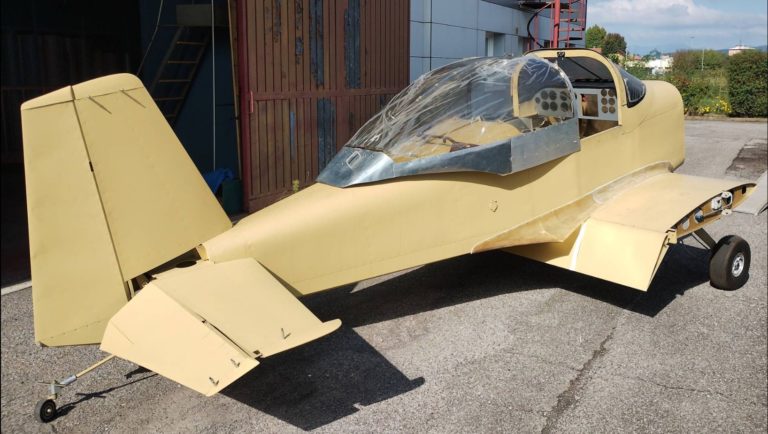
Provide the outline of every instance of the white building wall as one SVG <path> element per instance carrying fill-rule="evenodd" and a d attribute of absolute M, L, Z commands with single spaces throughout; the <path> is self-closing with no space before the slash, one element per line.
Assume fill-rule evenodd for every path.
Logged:
<path fill-rule="evenodd" d="M 532 14 L 509 7 L 502 6 L 482 0 L 411 0 L 410 51 L 410 81 L 414 80 L 425 72 L 463 58 L 469 57 L 486 56 L 486 34 L 494 34 L 492 49 L 494 55 L 507 55 L 518 56 L 524 53 L 524 38 L 528 37 L 526 25 Z M 542 39 L 549 39 L 550 22 L 548 18 L 541 17 L 539 23 Z"/>

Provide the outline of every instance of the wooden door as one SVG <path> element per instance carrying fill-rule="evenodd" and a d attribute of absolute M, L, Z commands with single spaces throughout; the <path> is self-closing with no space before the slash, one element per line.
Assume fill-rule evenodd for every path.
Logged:
<path fill-rule="evenodd" d="M 291 194 L 294 184 L 302 188 L 311 184 L 340 147 L 393 96 L 409 84 L 409 0 L 257 0 L 245 2 L 241 9 L 240 34 L 245 46 L 238 61 L 241 69 L 241 118 L 244 191 L 249 213 Z"/>

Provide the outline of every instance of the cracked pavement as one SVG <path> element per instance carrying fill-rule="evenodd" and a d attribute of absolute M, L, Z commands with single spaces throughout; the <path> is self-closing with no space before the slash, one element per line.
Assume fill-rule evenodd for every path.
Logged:
<path fill-rule="evenodd" d="M 296 432 L 309 429 L 321 432 L 619 432 L 765 432 L 768 428 L 766 237 L 766 217 L 736 213 L 708 227 L 714 238 L 737 233 L 750 243 L 753 257 L 749 283 L 732 293 L 711 288 L 707 281 L 707 252 L 690 240 L 671 248 L 647 294 L 498 252 L 461 257 L 318 294 L 302 300 L 322 320 L 341 318 L 343 327 L 328 337 L 264 360 L 262 364 L 216 396 L 207 398 L 123 360 L 113 361 L 66 389 L 57 404 L 66 413 L 49 425 L 37 424 L 31 410 L 46 388 L 34 381 L 66 377 L 103 357 L 96 347 L 40 348 L 33 345 L 30 290 L 2 296 L 2 432 Z M 686 121 L 687 160 L 679 172 L 722 178 L 745 143 L 766 139 L 766 123 Z"/>

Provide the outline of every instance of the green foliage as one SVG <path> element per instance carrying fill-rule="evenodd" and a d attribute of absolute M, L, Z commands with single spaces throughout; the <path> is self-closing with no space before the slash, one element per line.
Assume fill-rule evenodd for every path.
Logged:
<path fill-rule="evenodd" d="M 618 53 L 608 53 L 606 54 L 604 53 L 606 57 L 612 61 L 614 63 L 618 65 L 623 65 L 624 61 L 624 57 L 619 55 Z"/>
<path fill-rule="evenodd" d="M 728 60 L 727 54 L 713 50 L 682 50 L 675 53 L 673 57 L 673 73 L 690 75 L 699 72 L 717 70 L 723 68 Z"/>
<path fill-rule="evenodd" d="M 691 115 L 714 114 L 730 114 L 730 106 L 727 93 L 728 84 L 724 74 L 723 68 L 715 70 L 698 71 L 688 74 L 675 70 L 664 78 L 677 87 L 682 97 L 686 113 Z"/>
<path fill-rule="evenodd" d="M 764 117 L 768 116 L 768 85 L 767 81 L 768 73 L 768 53 L 755 50 L 747 50 L 731 57 L 728 63 L 727 72 L 729 87 L 728 93 L 733 116 Z"/>
<path fill-rule="evenodd" d="M 650 80 L 655 78 L 652 73 L 650 68 L 643 66 L 632 66 L 626 65 L 624 68 L 626 71 L 639 79 L 644 80 Z"/>
<path fill-rule="evenodd" d="M 606 35 L 606 30 L 598 25 L 593 25 L 586 30 L 585 38 L 585 42 L 586 48 L 602 48 L 604 39 Z"/>
<path fill-rule="evenodd" d="M 675 53 L 671 70 L 665 78 L 676 86 L 682 95 L 684 105 L 687 114 L 695 115 L 718 114 L 730 114 L 731 108 L 728 99 L 728 84 L 725 74 L 725 66 L 728 62 L 728 57 L 723 53 L 712 50 L 683 50 Z"/>
<path fill-rule="evenodd" d="M 708 49 L 703 51 L 703 68 L 706 70 L 717 70 L 725 67 L 728 61 L 728 57 L 726 53 Z M 701 67 L 701 61 L 700 64 Z"/>
<path fill-rule="evenodd" d="M 610 54 L 620 54 L 624 55 L 626 52 L 627 45 L 625 40 L 623 36 L 617 33 L 609 33 L 605 35 L 602 46 L 603 50 L 603 54 L 607 55 Z"/>

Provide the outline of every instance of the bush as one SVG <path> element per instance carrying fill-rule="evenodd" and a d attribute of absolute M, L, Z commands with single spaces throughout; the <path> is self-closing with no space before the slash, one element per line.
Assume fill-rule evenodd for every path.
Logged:
<path fill-rule="evenodd" d="M 724 53 L 712 50 L 681 50 L 674 53 L 673 58 L 673 63 L 672 70 L 678 73 L 689 75 L 716 70 L 724 67 L 729 57 Z"/>
<path fill-rule="evenodd" d="M 768 117 L 768 54 L 757 50 L 748 50 L 733 56 L 729 59 L 727 69 L 729 96 L 732 116 L 755 117 Z"/>
<path fill-rule="evenodd" d="M 684 50 L 675 53 L 671 71 L 665 78 L 677 87 L 682 96 L 686 114 L 694 115 L 723 114 L 730 114 L 731 107 L 727 97 L 727 89 L 728 85 L 725 70 L 727 59 L 726 54 L 710 50 Z"/>
<path fill-rule="evenodd" d="M 722 89 L 722 83 L 718 84 L 715 76 L 696 74 L 698 75 L 689 76 L 681 74 L 674 74 L 669 77 L 669 81 L 678 88 L 681 94 L 686 114 L 693 115 L 716 114 L 729 114 L 730 110 L 730 106 L 720 93 L 720 89 Z"/>

